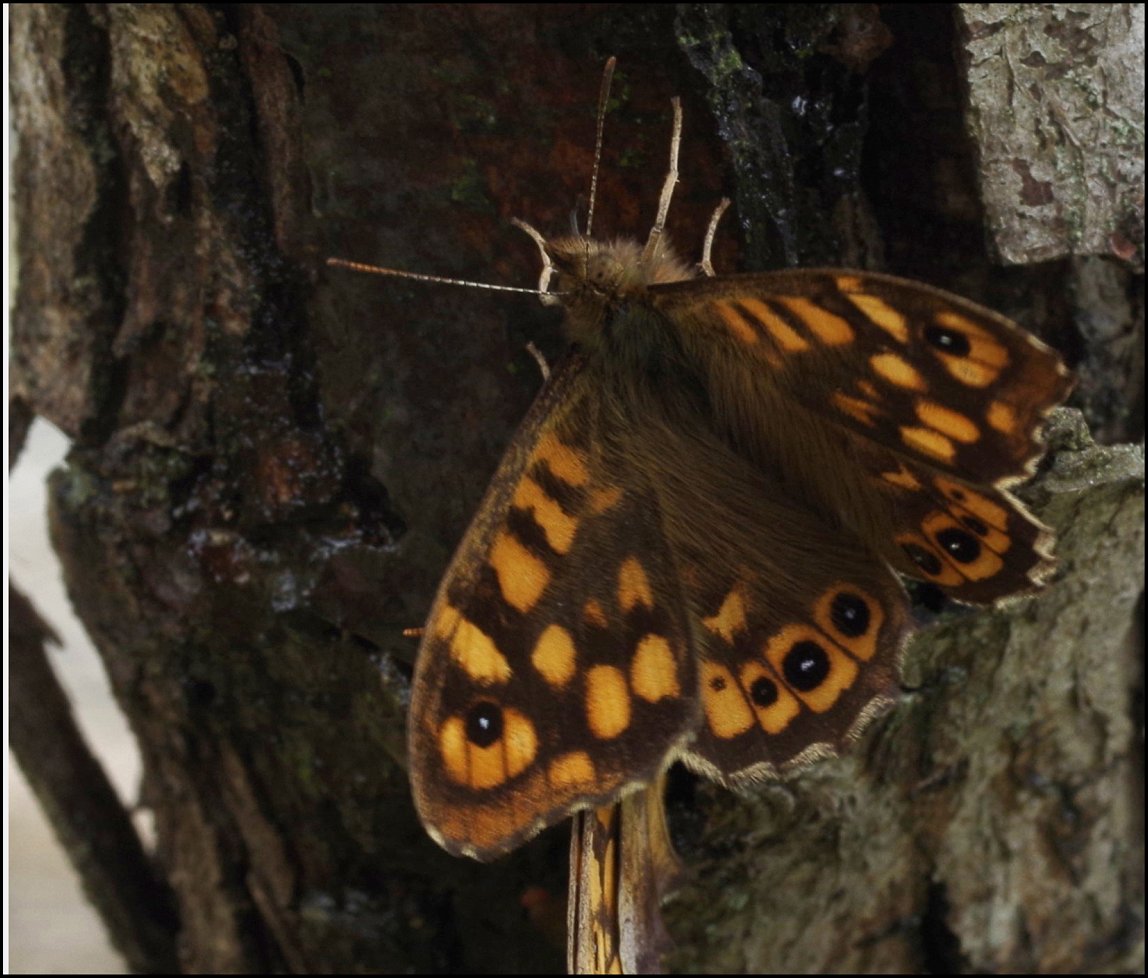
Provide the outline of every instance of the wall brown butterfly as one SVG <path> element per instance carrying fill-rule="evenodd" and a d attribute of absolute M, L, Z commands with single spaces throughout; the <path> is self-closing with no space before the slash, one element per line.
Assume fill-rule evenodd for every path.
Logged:
<path fill-rule="evenodd" d="M 655 780 L 674 759 L 726 785 L 739 786 L 776 776 L 839 751 L 892 701 L 910 624 L 908 597 L 898 575 L 929 582 L 956 600 L 981 605 L 1036 589 L 1051 572 L 1051 534 L 1007 492 L 1040 458 L 1040 421 L 1071 390 L 1070 376 L 1056 353 L 1004 317 L 933 287 L 873 272 L 810 269 L 715 277 L 706 254 L 698 269 L 678 259 L 662 232 L 677 176 L 680 110 L 676 102 L 673 147 L 657 219 L 646 241 L 602 241 L 583 234 L 547 239 L 527 227 L 544 255 L 540 290 L 564 306 L 571 351 L 555 369 L 514 437 L 439 588 L 425 628 L 415 673 L 408 741 L 415 802 L 428 832 L 451 853 L 493 859 L 577 810 L 601 806 Z"/>

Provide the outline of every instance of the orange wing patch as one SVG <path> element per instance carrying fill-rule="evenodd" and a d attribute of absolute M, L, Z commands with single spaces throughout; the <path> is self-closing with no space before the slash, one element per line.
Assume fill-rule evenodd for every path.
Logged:
<path fill-rule="evenodd" d="M 532 513 L 537 523 L 543 530 L 550 548 L 556 553 L 562 555 L 568 553 L 573 543 L 579 522 L 576 518 L 565 513 L 559 504 L 545 492 L 539 484 L 529 477 L 524 477 L 516 488 L 513 500 L 513 506 Z"/>
<path fill-rule="evenodd" d="M 617 737 L 629 727 L 631 715 L 631 698 L 625 675 L 618 667 L 598 665 L 590 669 L 586 677 L 585 709 L 589 728 L 593 735 L 602 740 L 609 740 Z"/>
<path fill-rule="evenodd" d="M 729 739 L 745 733 L 752 728 L 755 718 L 738 683 L 727 667 L 709 660 L 701 662 L 700 685 L 704 710 L 708 726 L 715 736 L 722 739 Z"/>
<path fill-rule="evenodd" d="M 611 487 L 597 488 L 592 491 L 589 502 L 590 512 L 595 515 L 600 515 L 618 504 L 623 496 L 623 491 L 617 487 Z"/>
<path fill-rule="evenodd" d="M 507 532 L 502 532 L 496 539 L 488 556 L 489 563 L 496 573 L 502 596 L 508 603 L 520 612 L 527 612 L 537 604 L 550 580 L 550 573 L 544 562 L 533 554 L 514 536 Z"/>
<path fill-rule="evenodd" d="M 573 751 L 562 755 L 551 762 L 548 773 L 550 783 L 557 788 L 568 789 L 582 789 L 593 784 L 596 776 L 595 766 L 589 754 L 584 751 Z"/>
<path fill-rule="evenodd" d="M 745 298 L 733 304 L 750 318 L 748 319 L 764 328 L 782 351 L 788 353 L 797 353 L 810 349 L 810 344 L 791 326 L 766 303 L 757 299 Z"/>
<path fill-rule="evenodd" d="M 951 439 L 931 428 L 915 426 L 900 426 L 899 431 L 903 442 L 911 448 L 946 464 L 951 464 L 956 455 L 956 447 Z"/>
<path fill-rule="evenodd" d="M 848 396 L 838 391 L 833 394 L 831 398 L 832 403 L 841 411 L 868 427 L 875 427 L 876 419 L 882 412 L 876 405 L 868 401 Z"/>
<path fill-rule="evenodd" d="M 921 489 L 921 484 L 918 480 L 904 465 L 900 465 L 896 471 L 889 471 L 881 473 L 881 479 L 892 485 L 902 489 L 907 489 L 911 491 L 915 491 Z"/>
<path fill-rule="evenodd" d="M 966 444 L 972 444 L 980 439 L 980 431 L 976 424 L 965 415 L 934 402 L 922 399 L 917 401 L 915 409 L 918 418 L 930 428 L 951 439 Z"/>
<path fill-rule="evenodd" d="M 493 640 L 478 627 L 460 615 L 450 640 L 451 656 L 475 682 L 481 685 L 491 685 L 509 682 L 512 672 L 508 660 L 497 648 Z"/>
<path fill-rule="evenodd" d="M 676 661 L 668 641 L 660 635 L 647 634 L 640 640 L 631 665 L 631 684 L 635 694 L 651 704 L 665 698 L 680 696 L 681 692 Z"/>
<path fill-rule="evenodd" d="M 1006 435 L 1014 435 L 1019 427 L 1016 412 L 1009 404 L 995 399 L 989 406 L 986 416 L 989 425 L 996 430 Z"/>
<path fill-rule="evenodd" d="M 883 300 L 873 295 L 858 291 L 861 287 L 860 281 L 854 278 L 841 277 L 837 279 L 837 285 L 841 292 L 860 312 L 897 342 L 903 345 L 908 343 L 910 337 L 907 318 Z"/>
<path fill-rule="evenodd" d="M 619 570 L 618 579 L 617 602 L 623 612 L 627 612 L 640 605 L 650 609 L 654 607 L 653 593 L 646 573 L 638 559 L 632 556 L 624 560 Z"/>
<path fill-rule="evenodd" d="M 595 627 L 604 629 L 608 627 L 609 623 L 604 610 L 600 602 L 595 599 L 590 599 L 584 604 L 582 613 L 583 619 L 586 623 Z"/>
<path fill-rule="evenodd" d="M 748 345 L 753 345 L 759 342 L 758 334 L 750 324 L 744 315 L 731 303 L 724 301 L 714 302 L 714 308 L 735 338 Z"/>
<path fill-rule="evenodd" d="M 576 674 L 576 650 L 572 636 L 568 630 L 556 624 L 552 624 L 547 627 L 539 638 L 531 655 L 531 663 L 549 685 L 558 689 L 564 688 Z"/>
<path fill-rule="evenodd" d="M 741 582 L 730 589 L 718 611 L 714 616 L 702 619 L 702 624 L 712 632 L 720 636 L 728 643 L 732 644 L 735 633 L 744 632 L 747 626 L 746 611 L 745 586 Z"/>
<path fill-rule="evenodd" d="M 869 363 L 873 371 L 897 387 L 917 391 L 923 391 L 927 388 L 927 384 L 917 369 L 901 356 L 894 353 L 882 353 L 870 357 Z"/>
<path fill-rule="evenodd" d="M 823 343 L 830 346 L 846 345 L 855 339 L 855 332 L 846 320 L 817 305 L 807 298 L 792 296 L 783 296 L 778 300 L 803 322 L 802 323 Z"/>
<path fill-rule="evenodd" d="M 574 487 L 585 487 L 591 480 L 591 474 L 585 461 L 576 450 L 558 440 L 554 435 L 547 435 L 540 440 L 532 457 L 543 461 L 557 478 Z"/>

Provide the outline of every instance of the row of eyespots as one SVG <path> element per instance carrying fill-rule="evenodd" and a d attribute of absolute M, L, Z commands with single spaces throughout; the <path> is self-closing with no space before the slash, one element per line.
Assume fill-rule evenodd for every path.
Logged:
<path fill-rule="evenodd" d="M 982 581 L 997 575 L 1004 566 L 1003 556 L 1013 545 L 1007 532 L 1008 514 L 1002 506 L 979 493 L 943 477 L 936 477 L 933 482 L 951 503 L 950 511 L 934 510 L 922 520 L 919 533 L 902 534 L 896 539 L 904 552 L 930 581 L 942 587 L 957 587 L 968 581 Z"/>
<path fill-rule="evenodd" d="M 786 728 L 803 707 L 817 713 L 826 712 L 853 683 L 859 671 L 858 662 L 873 656 L 885 613 L 877 601 L 851 585 L 837 585 L 825 591 L 814 604 L 812 617 L 817 627 L 798 623 L 783 626 L 763 643 L 761 654 L 745 663 L 736 676 L 728 666 L 709 658 L 700 663 L 703 704 L 709 728 L 716 737 L 727 739 L 746 733 L 756 724 L 768 734 L 777 734 Z M 705 627 L 731 644 L 749 628 L 745 615 L 745 587 L 733 587 L 714 616 L 702 619 Z"/>

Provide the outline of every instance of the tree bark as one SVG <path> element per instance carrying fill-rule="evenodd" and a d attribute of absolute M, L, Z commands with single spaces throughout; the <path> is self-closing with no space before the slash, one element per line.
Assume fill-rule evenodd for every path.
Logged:
<path fill-rule="evenodd" d="M 1050 426 L 1050 458 L 1026 496 L 1059 534 L 1060 576 L 1041 597 L 988 613 L 943 612 L 908 653 L 904 701 L 847 756 L 741 798 L 683 775 L 671 791 L 670 818 L 690 879 L 666 912 L 678 969 L 712 971 L 1118 971 L 1142 968 L 1140 601 L 1143 584 L 1143 456 L 1138 448 L 1143 400 L 1143 212 L 1129 209 L 1125 170 L 1079 185 L 1110 225 L 1054 253 L 1004 234 L 985 161 L 996 158 L 977 125 L 993 102 L 972 6 L 871 6 L 23 5 L 11 8 L 11 56 L 19 285 L 12 329 L 12 417 L 46 416 L 74 440 L 67 466 L 52 477 L 52 530 L 73 602 L 99 649 L 144 756 L 141 801 L 155 813 L 154 886 L 174 895 L 174 917 L 131 963 L 142 970 L 337 972 L 382 970 L 559 971 L 563 953 L 521 908 L 527 892 L 564 893 L 565 828 L 488 867 L 445 856 L 421 831 L 408 796 L 403 729 L 413 648 L 401 629 L 421 623 L 441 572 L 540 377 L 525 344 L 560 351 L 558 323 L 531 299 L 324 271 L 328 255 L 508 285 L 537 281 L 537 251 L 508 218 L 557 231 L 588 187 L 599 71 L 608 54 L 620 58 L 597 204 L 602 235 L 645 233 L 665 173 L 671 95 L 684 98 L 686 129 L 672 234 L 691 256 L 723 191 L 734 196 L 738 215 L 715 249 L 719 271 L 820 263 L 882 269 L 936 283 L 1003 311 L 1065 351 L 1080 369 L 1079 405 L 1109 446 L 1094 445 L 1077 413 L 1061 412 Z M 1082 73 L 1114 38 L 1076 22 L 1065 64 Z M 122 947 L 125 931 L 102 877 L 93 897 Z M 1027 173 L 1063 162 L 1064 145 L 1036 141 Z M 63 835 L 86 880 L 85 839 Z M 49 779 L 47 808 L 66 799 Z M 19 758 L 35 783 L 39 757 Z"/>

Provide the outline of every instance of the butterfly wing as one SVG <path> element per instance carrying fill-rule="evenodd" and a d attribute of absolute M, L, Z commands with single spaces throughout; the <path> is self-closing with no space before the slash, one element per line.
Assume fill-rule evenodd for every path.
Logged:
<path fill-rule="evenodd" d="M 768 363 L 773 384 L 799 405 L 931 467 L 991 484 L 1018 481 L 1041 449 L 1033 433 L 1050 408 L 1061 402 L 1071 388 L 1071 378 L 1054 351 L 1001 315 L 969 301 L 923 284 L 876 273 L 826 270 L 795 270 L 662 285 L 652 290 L 656 307 L 680 323 L 689 323 L 703 342 L 735 343 L 745 357 Z"/>
<path fill-rule="evenodd" d="M 1049 573 L 1048 534 L 1005 490 L 1026 475 L 1040 454 L 1039 422 L 1071 389 L 1071 378 L 1055 352 L 1004 318 L 971 302 L 921 284 L 873 273 L 799 270 L 661 285 L 650 289 L 654 307 L 677 325 L 699 361 L 707 364 L 715 421 L 763 470 L 776 472 L 816 510 L 849 527 L 901 572 L 934 582 L 961 601 L 986 602 L 1031 588 Z"/>
<path fill-rule="evenodd" d="M 664 806 L 664 776 L 643 791 L 630 794 L 619 803 L 575 815 L 571 837 L 568 911 L 567 974 L 655 974 L 664 972 L 663 958 L 673 945 L 660 916 L 660 905 L 679 880 L 681 869 L 670 840 Z"/>
<path fill-rule="evenodd" d="M 620 458 L 608 457 L 594 382 L 577 356 L 568 361 L 543 390 L 510 447 L 444 579 L 430 613 L 416 667 L 409 736 L 414 799 L 426 829 L 449 851 L 482 859 L 497 857 L 577 809 L 601 805 L 656 777 L 696 723 L 695 671 L 684 601 L 653 488 Z"/>
<path fill-rule="evenodd" d="M 1056 564 L 1051 555 L 1053 534 L 1003 488 L 973 484 L 932 470 L 877 446 L 864 443 L 853 446 L 870 476 L 869 486 L 882 508 L 874 507 L 866 527 L 872 544 L 900 573 L 935 584 L 955 598 L 970 603 L 988 604 L 1004 596 L 1026 594 L 1045 582 Z"/>
<path fill-rule="evenodd" d="M 648 425 L 629 448 L 642 470 L 655 473 L 666 532 L 681 569 L 698 653 L 698 686 L 702 717 L 684 760 L 692 767 L 728 785 L 756 781 L 837 752 L 895 697 L 900 656 L 910 630 L 907 595 L 893 572 L 858 536 L 800 504 L 782 484 L 698 425 Z"/>

